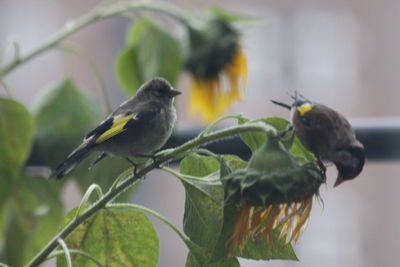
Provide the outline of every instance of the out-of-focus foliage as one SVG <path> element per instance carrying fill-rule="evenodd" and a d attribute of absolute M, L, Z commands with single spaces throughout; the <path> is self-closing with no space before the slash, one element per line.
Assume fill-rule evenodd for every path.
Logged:
<path fill-rule="evenodd" d="M 143 83 L 152 78 L 158 76 L 166 78 L 173 85 L 175 85 L 182 68 L 182 52 L 181 45 L 177 39 L 169 33 L 164 30 L 154 21 L 148 17 L 143 17 L 134 22 L 128 31 L 127 36 L 127 47 L 119 53 L 116 63 L 116 74 L 121 87 L 130 95 L 134 95 L 138 89 Z"/>
<path fill-rule="evenodd" d="M 31 146 L 31 138 L 33 126 L 32 118 L 27 109 L 22 104 L 12 100 L 6 99 L 0 99 L 0 152 L 0 177 L 4 177 L 5 180 L 16 180 L 25 161 L 29 155 Z"/>
<path fill-rule="evenodd" d="M 73 148 L 79 145 L 85 135 L 99 123 L 104 117 L 98 104 L 86 95 L 82 93 L 73 80 L 69 79 L 65 80 L 40 92 L 35 101 L 32 113 L 34 114 L 35 122 L 34 145 L 35 160 L 43 164 L 53 168 L 66 158 Z"/>

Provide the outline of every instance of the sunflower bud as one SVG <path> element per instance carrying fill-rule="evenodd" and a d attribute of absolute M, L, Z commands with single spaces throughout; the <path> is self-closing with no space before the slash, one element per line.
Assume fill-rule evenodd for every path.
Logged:
<path fill-rule="evenodd" d="M 234 102 L 240 98 L 240 90 L 244 85 L 247 79 L 247 61 L 239 45 L 239 34 L 235 28 L 227 21 L 217 17 L 213 17 L 204 24 L 197 28 L 191 27 L 188 28 L 189 36 L 189 47 L 185 63 L 185 67 L 192 76 L 191 97 L 191 109 L 192 113 L 199 113 L 206 122 L 211 121 L 222 114 Z"/>
<path fill-rule="evenodd" d="M 225 67 L 231 63 L 238 48 L 238 34 L 230 24 L 219 18 L 213 18 L 203 28 L 199 29 L 190 28 L 189 30 L 190 48 L 188 57 L 186 61 L 186 68 L 193 76 L 200 80 L 208 80 L 216 78 L 222 72 Z"/>
<path fill-rule="evenodd" d="M 265 143 L 253 154 L 246 169 L 239 169 L 222 180 L 225 190 L 225 200 L 227 204 L 236 203 L 239 207 L 239 212 L 236 219 L 233 233 L 229 245 L 231 250 L 236 247 L 243 248 L 247 241 L 256 235 L 261 238 L 269 237 L 274 229 L 280 229 L 280 237 L 286 236 L 286 242 L 298 239 L 308 218 L 312 205 L 312 199 L 314 195 L 318 195 L 319 186 L 324 182 L 324 176 L 314 163 L 309 163 L 301 166 L 296 158 L 289 153 L 273 133 L 268 133 Z"/>

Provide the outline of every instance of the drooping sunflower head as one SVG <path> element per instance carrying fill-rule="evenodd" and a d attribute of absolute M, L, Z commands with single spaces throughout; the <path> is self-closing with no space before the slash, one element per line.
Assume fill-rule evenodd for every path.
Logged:
<path fill-rule="evenodd" d="M 241 92 L 244 87 L 247 80 L 247 61 L 239 43 L 239 34 L 229 22 L 217 17 L 214 17 L 198 28 L 189 28 L 189 51 L 186 59 L 185 66 L 192 77 L 191 93 L 190 97 L 191 104 L 190 106 L 192 114 L 200 114 L 205 123 L 211 121 L 220 115 L 236 101 L 241 98 Z"/>
<path fill-rule="evenodd" d="M 228 176 L 222 179 L 225 191 L 225 204 L 236 204 L 238 211 L 231 237 L 228 243 L 230 252 L 236 248 L 243 249 L 248 241 L 255 238 L 274 240 L 274 231 L 279 231 L 279 238 L 284 238 L 287 243 L 298 240 L 305 227 L 311 211 L 313 198 L 318 195 L 318 189 L 325 179 L 323 174 L 316 165 L 312 163 L 301 165 L 296 158 L 287 152 L 285 148 L 273 134 L 269 134 L 264 144 L 255 152 L 250 160 L 247 168 L 234 171 Z"/>

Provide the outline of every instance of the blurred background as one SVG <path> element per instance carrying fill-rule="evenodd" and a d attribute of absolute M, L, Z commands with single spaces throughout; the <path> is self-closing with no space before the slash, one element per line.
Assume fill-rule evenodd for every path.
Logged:
<path fill-rule="evenodd" d="M 248 60 L 249 70 L 248 86 L 241 102 L 236 103 L 229 113 L 241 113 L 250 118 L 273 116 L 289 117 L 288 112 L 271 104 L 268 100 L 290 101 L 287 93 L 296 89 L 309 98 L 327 105 L 341 112 L 355 125 L 399 124 L 400 75 L 396 72 L 400 69 L 400 35 L 398 29 L 400 9 L 400 2 L 393 0 L 370 1 L 354 0 L 307 0 L 231 1 L 181 0 L 173 2 L 184 8 L 196 11 L 215 5 L 236 12 L 260 19 L 241 26 L 242 46 Z M 316 202 L 308 226 L 299 242 L 295 247 L 300 262 L 277 261 L 263 262 L 241 260 L 243 266 L 303 267 L 366 266 L 398 266 L 396 257 L 400 246 L 399 178 L 400 166 L 398 161 L 391 160 L 371 161 L 366 162 L 363 173 L 355 180 L 333 189 L 332 185 L 336 174 L 335 167 L 328 167 L 328 185 L 321 187 L 321 196 L 324 201 L 323 207 Z M 0 0 L 0 45 L 12 38 L 19 42 L 22 53 L 35 48 L 67 21 L 78 17 L 103 2 L 92 0 L 83 1 L 39 0 Z M 103 104 L 99 86 L 89 67 L 78 56 L 53 49 L 10 73 L 6 78 L 15 98 L 29 106 L 39 91 L 69 75 L 94 98 Z M 126 30 L 131 20 L 126 18 L 113 18 L 92 25 L 75 34 L 67 40 L 93 59 L 105 81 L 114 108 L 127 97 L 118 87 L 114 73 L 114 63 L 116 55 L 124 46 Z M 178 180 L 156 169 L 146 179 L 132 200 L 160 212 L 181 228 L 184 208 L 184 190 Z M 160 238 L 161 253 L 159 266 L 184 266 L 187 250 L 179 238 L 167 227 L 154 219 Z M 188 77 L 181 77 L 178 88 L 185 93 L 178 100 L 179 129 L 203 127 L 199 119 L 187 117 L 188 101 Z M 72 182 L 64 192 L 66 211 L 80 203 L 80 195 Z"/>

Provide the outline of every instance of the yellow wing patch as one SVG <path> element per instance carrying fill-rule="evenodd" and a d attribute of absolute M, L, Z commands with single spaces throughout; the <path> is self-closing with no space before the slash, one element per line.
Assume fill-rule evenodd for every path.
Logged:
<path fill-rule="evenodd" d="M 126 130 L 124 127 L 128 120 L 135 118 L 135 115 L 131 114 L 133 115 L 129 115 L 120 117 L 116 117 L 113 122 L 113 124 L 110 129 L 109 129 L 99 136 L 95 143 L 99 144 Z"/>
<path fill-rule="evenodd" d="M 302 116 L 313 108 L 312 104 L 308 103 L 306 103 L 298 107 L 297 108 L 297 109 L 299 112 L 301 116 Z"/>

